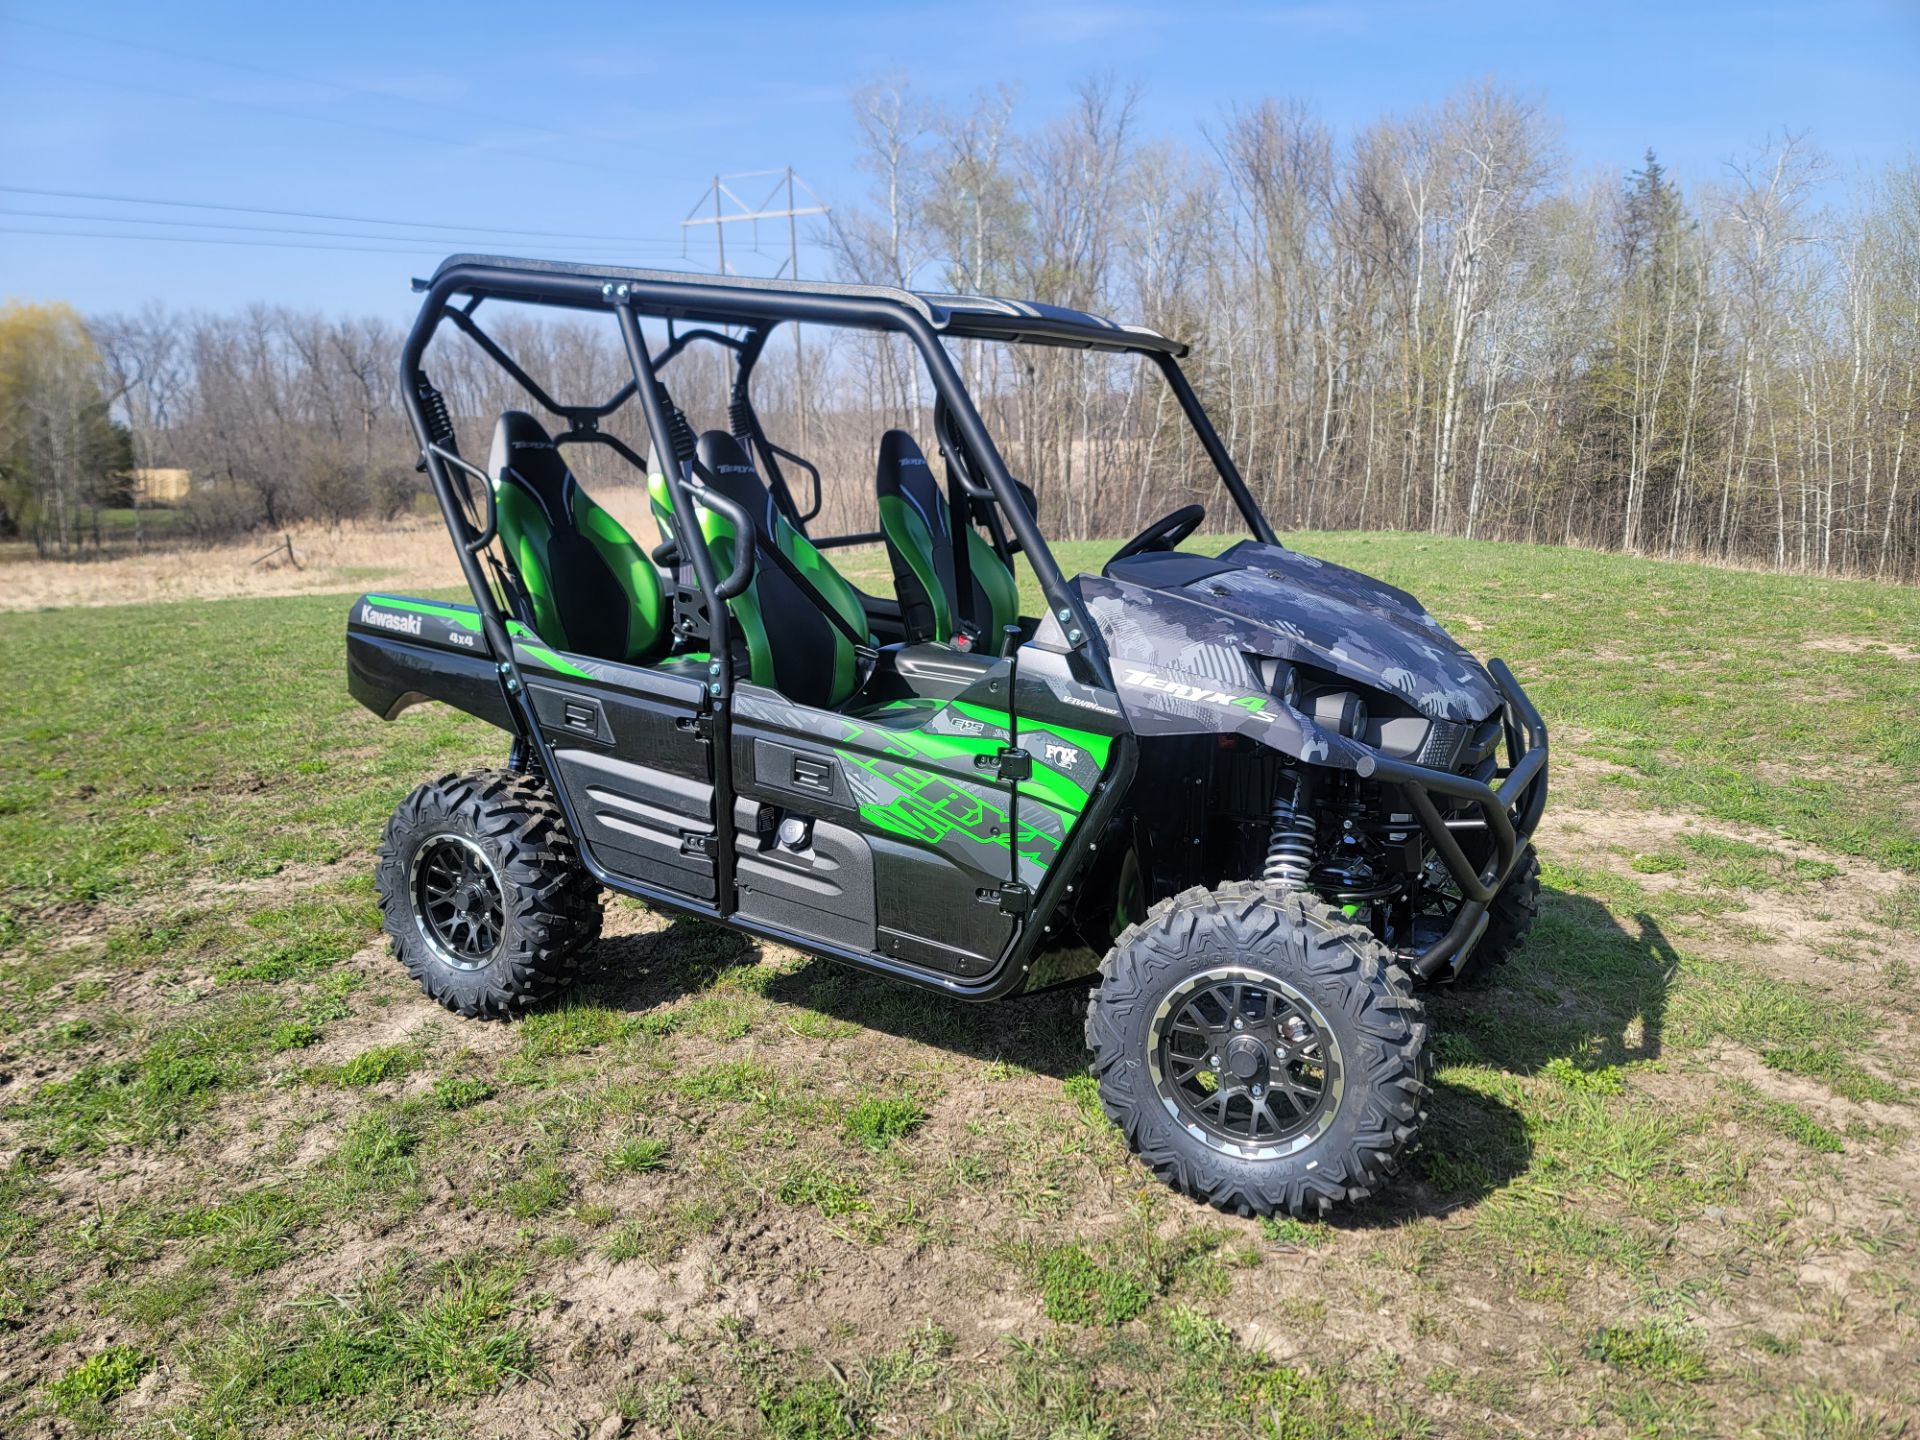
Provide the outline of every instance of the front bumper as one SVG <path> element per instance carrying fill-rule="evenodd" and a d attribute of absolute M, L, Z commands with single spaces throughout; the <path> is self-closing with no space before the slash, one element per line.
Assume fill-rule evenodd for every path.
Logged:
<path fill-rule="evenodd" d="M 1502 693 L 1506 765 L 1496 770 L 1491 784 L 1370 751 L 1373 779 L 1400 787 L 1435 853 L 1459 889 L 1463 901 L 1449 930 L 1434 942 L 1402 957 L 1424 981 L 1456 976 L 1487 928 L 1490 905 L 1512 878 L 1543 813 L 1547 797 L 1548 737 L 1544 721 L 1504 662 L 1492 660 L 1487 668 Z M 1486 863 L 1476 866 L 1464 851 L 1454 831 L 1483 828 L 1493 841 Z M 1478 812 L 1479 819 L 1448 819 L 1434 796 L 1468 804 Z"/>

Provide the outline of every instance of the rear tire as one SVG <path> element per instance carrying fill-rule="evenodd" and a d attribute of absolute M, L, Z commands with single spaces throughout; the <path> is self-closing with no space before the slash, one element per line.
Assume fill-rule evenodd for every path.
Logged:
<path fill-rule="evenodd" d="M 1162 902 L 1120 936 L 1102 965 L 1102 982 L 1091 998 L 1086 1031 L 1104 1107 L 1146 1166 L 1174 1189 L 1233 1213 L 1315 1215 L 1368 1196 L 1389 1176 L 1424 1118 L 1430 1068 L 1425 1020 L 1410 979 L 1375 937 L 1311 895 L 1240 881 L 1212 891 L 1195 888 Z"/>
<path fill-rule="evenodd" d="M 393 952 L 430 998 L 467 1018 L 508 1018 L 559 992 L 573 982 L 579 950 L 598 936 L 602 917 L 600 889 L 581 864 L 559 807 L 543 782 L 531 775 L 491 771 L 445 776 L 413 791 L 390 818 L 380 847 L 376 886 Z"/>

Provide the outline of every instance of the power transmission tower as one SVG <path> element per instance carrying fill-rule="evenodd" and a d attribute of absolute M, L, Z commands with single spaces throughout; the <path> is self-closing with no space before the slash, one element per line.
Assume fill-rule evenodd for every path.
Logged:
<path fill-rule="evenodd" d="M 726 256 L 726 226 L 745 222 L 753 227 L 753 250 L 759 252 L 759 221 L 786 220 L 790 253 L 775 276 L 798 279 L 797 219 L 805 216 L 830 214 L 830 209 L 790 165 L 780 169 L 714 175 L 711 185 L 681 223 L 684 233 L 696 227 L 712 225 L 715 234 L 717 274 L 730 274 Z M 806 406 L 804 361 L 800 324 L 793 326 L 796 368 L 796 396 L 802 445 L 806 444 Z M 727 183 L 773 177 L 772 186 L 757 206 L 744 201 Z M 804 192 L 812 203 L 803 207 L 796 204 L 796 192 Z M 785 206 L 775 206 L 784 193 Z"/>

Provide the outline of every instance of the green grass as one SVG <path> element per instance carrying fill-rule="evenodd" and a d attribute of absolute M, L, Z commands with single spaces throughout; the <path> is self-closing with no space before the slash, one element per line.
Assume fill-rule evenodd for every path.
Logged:
<path fill-rule="evenodd" d="M 444 1109 L 452 1111 L 465 1109 L 490 1099 L 496 1092 L 494 1086 L 476 1077 L 438 1076 L 431 1085 L 431 1094 L 434 1101 Z"/>
<path fill-rule="evenodd" d="M 1706 1379 L 1708 1374 L 1703 1341 L 1691 1327 L 1657 1317 L 1643 1322 L 1612 1325 L 1601 1328 L 1589 1343 L 1587 1354 L 1610 1365 L 1663 1380 L 1691 1383 Z"/>
<path fill-rule="evenodd" d="M 201 1433 L 258 1433 L 260 1428 L 321 1413 L 346 1424 L 412 1412 L 437 1398 L 454 1399 L 486 1393 L 535 1374 L 531 1342 L 517 1318 L 517 1274 L 510 1268 L 464 1262 L 449 1268 L 436 1283 L 404 1266 L 388 1267 L 344 1293 L 300 1295 L 278 1312 L 242 1312 L 186 1354 L 200 1395 L 173 1418 L 182 1430 Z"/>
<path fill-rule="evenodd" d="M 1131 1160 L 1085 1069 L 1077 994 L 974 1008 L 628 909 L 569 1000 L 500 1029 L 441 1017 L 378 952 L 370 856 L 390 807 L 420 780 L 501 757 L 494 731 L 431 706 L 386 726 L 347 699 L 339 662 L 345 596 L 0 616 L 0 642 L 17 674 L 0 703 L 0 1154 L 0 1431 L 53 1411 L 75 1430 L 191 1435 L 458 1434 L 485 1427 L 502 1392 L 535 1381 L 561 1429 L 619 1410 L 640 1434 L 1056 1437 L 1367 1437 L 1529 1432 L 1879 1437 L 1913 1397 L 1862 1359 L 1861 1336 L 1910 1339 L 1912 1211 L 1902 1158 L 1914 1106 L 1910 942 L 1920 931 L 1920 665 L 1807 643 L 1852 636 L 1920 646 L 1920 593 L 1409 536 L 1304 536 L 1303 547 L 1410 588 L 1477 650 L 1512 662 L 1556 729 L 1558 808 L 1675 815 L 1621 843 L 1553 841 L 1538 936 L 1490 988 L 1429 996 L 1436 1074 L 1421 1143 L 1377 1201 L 1327 1221 L 1227 1218 L 1171 1195 Z M 1819 966 L 1771 964 L 1764 906 L 1825 919 Z M 577 1287 L 610 1284 L 623 1299 L 618 1331 L 575 1307 Z M 1905 873 L 1864 893 L 1847 878 L 1857 860 Z M 1095 568 L 1107 545 L 1060 546 L 1066 568 Z M 863 551 L 849 565 L 884 594 L 884 557 Z"/>
<path fill-rule="evenodd" d="M 1082 1245 L 1070 1244 L 1046 1249 L 1035 1258 L 1034 1267 L 1044 1310 L 1048 1318 L 1060 1323 L 1118 1325 L 1138 1317 L 1152 1301 L 1156 1292 L 1151 1280 L 1130 1265 L 1103 1263 L 1093 1258 Z"/>
<path fill-rule="evenodd" d="M 883 1151 L 924 1125 L 928 1117 L 926 1110 L 914 1100 L 895 1096 L 864 1096 L 848 1110 L 844 1128 L 849 1139 L 870 1149 Z"/>
<path fill-rule="evenodd" d="M 640 1136 L 622 1139 L 607 1152 L 606 1166 L 609 1171 L 620 1174 L 643 1174 L 663 1168 L 666 1164 L 671 1151 L 669 1142 L 658 1137 Z"/>
<path fill-rule="evenodd" d="M 48 1383 L 46 1392 L 61 1414 L 77 1419 L 87 1419 L 97 1414 L 113 1401 L 134 1388 L 155 1363 L 152 1357 L 128 1346 L 114 1346 L 89 1356 Z"/>
<path fill-rule="evenodd" d="M 395 1044 L 370 1048 L 353 1056 L 341 1065 L 333 1077 L 343 1086 L 364 1088 L 402 1077 L 417 1068 L 421 1059 L 418 1047 L 408 1044 Z"/>

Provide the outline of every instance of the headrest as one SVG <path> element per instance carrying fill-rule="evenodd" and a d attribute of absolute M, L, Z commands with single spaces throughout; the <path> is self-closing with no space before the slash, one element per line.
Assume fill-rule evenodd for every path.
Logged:
<path fill-rule="evenodd" d="M 747 453 L 733 436 L 721 430 L 711 430 L 701 435 L 696 445 L 697 477 L 740 505 L 759 523 L 767 523 L 762 517 L 767 515 L 771 505 L 770 493 L 758 474 Z"/>
<path fill-rule="evenodd" d="M 897 428 L 888 430 L 881 439 L 877 463 L 878 477 L 882 483 L 911 483 L 916 481 L 935 482 L 932 470 L 921 449 L 913 437 L 905 431 Z"/>
<path fill-rule="evenodd" d="M 931 537 L 939 542 L 950 534 L 944 497 L 931 468 L 914 438 L 902 429 L 889 429 L 881 438 L 876 469 L 876 489 L 881 496 L 901 499 L 919 513 Z"/>
<path fill-rule="evenodd" d="M 509 410 L 501 414 L 494 429 L 488 467 L 498 487 L 508 467 L 547 511 L 549 520 L 556 523 L 568 512 L 566 489 L 571 479 L 566 463 L 548 432 L 535 418 L 524 412 Z"/>

